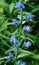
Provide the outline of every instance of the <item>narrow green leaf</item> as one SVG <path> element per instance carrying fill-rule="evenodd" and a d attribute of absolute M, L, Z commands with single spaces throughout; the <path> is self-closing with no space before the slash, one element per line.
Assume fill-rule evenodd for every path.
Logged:
<path fill-rule="evenodd" d="M 11 47 L 10 46 L 5 40 L 1 39 L 1 40 L 5 46 L 6 45 L 7 47 Z"/>
<path fill-rule="evenodd" d="M 13 10 L 14 6 L 14 3 L 12 1 L 9 7 L 9 13 L 11 14 Z"/>

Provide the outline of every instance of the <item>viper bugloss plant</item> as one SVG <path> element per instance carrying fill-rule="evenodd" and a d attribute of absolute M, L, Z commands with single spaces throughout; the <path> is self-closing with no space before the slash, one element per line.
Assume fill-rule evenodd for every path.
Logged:
<path fill-rule="evenodd" d="M 38 0 L 0 0 L 0 65 L 39 65 L 39 4 Z"/>

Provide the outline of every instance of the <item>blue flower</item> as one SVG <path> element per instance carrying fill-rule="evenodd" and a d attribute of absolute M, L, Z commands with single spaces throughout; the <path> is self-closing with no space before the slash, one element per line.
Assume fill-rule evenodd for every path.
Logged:
<path fill-rule="evenodd" d="M 31 21 L 32 18 L 32 14 L 30 13 L 29 12 L 26 16 L 27 21 Z"/>
<path fill-rule="evenodd" d="M 19 46 L 19 41 L 13 36 L 11 36 L 10 41 L 11 42 L 12 42 L 17 46 Z"/>
<path fill-rule="evenodd" d="M 10 57 L 12 54 L 11 52 L 8 53 Z"/>
<path fill-rule="evenodd" d="M 7 56 L 6 59 L 8 60 L 12 60 L 13 59 L 13 55 L 9 55 L 11 56 Z"/>
<path fill-rule="evenodd" d="M 23 28 L 24 32 L 30 32 L 31 29 L 30 26 L 24 26 Z"/>
<path fill-rule="evenodd" d="M 27 63 L 26 62 L 22 62 L 22 60 L 19 60 L 15 63 L 18 65 L 26 65 Z"/>
<path fill-rule="evenodd" d="M 31 42 L 29 40 L 28 42 L 24 42 L 24 46 L 27 48 L 29 48 L 31 46 Z"/>
<path fill-rule="evenodd" d="M 17 52 L 17 48 L 16 47 L 12 50 L 15 52 Z"/>
<path fill-rule="evenodd" d="M 19 2 L 17 2 L 15 8 L 22 9 L 24 9 L 25 8 L 24 4 L 23 4 Z"/>
<path fill-rule="evenodd" d="M 17 17 L 20 21 L 21 18 L 21 15 L 19 15 L 21 14 L 17 15 Z"/>
<path fill-rule="evenodd" d="M 28 32 L 26 30 L 26 26 L 24 26 L 23 29 L 24 32 Z"/>
<path fill-rule="evenodd" d="M 18 51 L 19 54 L 21 51 L 21 47 L 20 49 L 19 47 L 17 51 L 17 47 L 14 47 L 13 51 L 16 53 Z"/>
<path fill-rule="evenodd" d="M 15 19 L 13 19 L 13 25 L 17 27 L 18 27 L 19 24 L 17 20 Z"/>
<path fill-rule="evenodd" d="M 24 20 L 24 18 L 22 14 L 18 14 L 17 17 L 20 21 L 21 19 Z"/>
<path fill-rule="evenodd" d="M 22 64 L 20 65 L 27 65 L 27 63 L 26 62 L 22 62 Z"/>
<path fill-rule="evenodd" d="M 10 37 L 10 42 L 13 43 L 11 42 L 15 42 L 15 37 L 13 36 Z"/>
<path fill-rule="evenodd" d="M 16 38 L 15 43 L 16 44 L 14 45 L 19 46 L 19 42 Z"/>
<path fill-rule="evenodd" d="M 22 60 L 18 60 L 16 63 L 17 65 L 21 65 Z"/>
<path fill-rule="evenodd" d="M 20 60 L 19 60 L 15 63 L 18 64 L 20 63 Z"/>

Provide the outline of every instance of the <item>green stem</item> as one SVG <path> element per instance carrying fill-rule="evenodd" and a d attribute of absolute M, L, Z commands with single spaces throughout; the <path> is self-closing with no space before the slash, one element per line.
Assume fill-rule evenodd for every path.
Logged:
<path fill-rule="evenodd" d="M 8 57 L 2 57 L 4 58 L 0 58 L 0 60 L 6 59 Z"/>
<path fill-rule="evenodd" d="M 22 28 L 22 9 L 20 13 L 21 15 L 20 26 L 18 27 L 18 31 L 20 34 L 20 31 Z M 15 58 L 16 56 L 15 61 L 14 65 L 16 65 L 17 56 L 18 52 L 18 48 L 19 48 L 17 45 L 17 50 L 15 54 Z M 18 39 L 19 41 L 19 36 L 21 35 L 19 34 Z"/>
<path fill-rule="evenodd" d="M 22 29 L 22 14 L 23 14 L 21 9 L 20 15 L 21 15 L 20 26 Z"/>

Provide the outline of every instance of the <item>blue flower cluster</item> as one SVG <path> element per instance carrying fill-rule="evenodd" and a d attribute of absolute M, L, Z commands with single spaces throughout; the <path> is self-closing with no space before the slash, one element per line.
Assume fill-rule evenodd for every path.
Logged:
<path fill-rule="evenodd" d="M 24 32 L 30 32 L 31 28 L 30 26 L 24 26 L 23 29 Z"/>
<path fill-rule="evenodd" d="M 33 16 L 32 13 L 27 13 L 26 15 L 26 19 L 28 22 L 31 21 Z M 17 17 L 20 21 L 21 18 L 21 14 L 18 14 Z M 21 19 L 24 20 L 24 19 L 25 18 Z"/>
<path fill-rule="evenodd" d="M 8 60 L 12 60 L 13 59 L 13 55 L 9 55 L 11 56 L 7 56 L 6 59 Z"/>
<path fill-rule="evenodd" d="M 24 41 L 24 45 L 27 49 L 28 48 L 31 46 L 31 42 L 29 41 L 25 42 Z"/>
<path fill-rule="evenodd" d="M 17 20 L 15 18 L 13 21 L 13 25 L 17 27 L 18 27 L 19 24 Z"/>
<path fill-rule="evenodd" d="M 15 63 L 18 65 L 21 63 L 21 60 L 19 60 Z"/>
<path fill-rule="evenodd" d="M 27 13 L 26 18 L 27 21 L 31 21 L 32 17 L 32 14 L 31 13 Z"/>
<path fill-rule="evenodd" d="M 15 46 L 13 50 L 16 54 L 17 51 L 17 48 Z"/>
<path fill-rule="evenodd" d="M 13 36 L 10 37 L 10 42 L 12 42 L 17 46 L 19 46 L 19 41 Z"/>
<path fill-rule="evenodd" d="M 21 14 L 17 15 L 17 17 L 20 21 L 21 19 L 21 15 L 19 15 Z"/>
<path fill-rule="evenodd" d="M 18 51 L 19 54 L 21 51 L 21 47 L 20 49 L 19 47 L 17 51 L 17 47 L 14 47 L 13 51 L 16 53 Z"/>
<path fill-rule="evenodd" d="M 26 62 L 22 62 L 22 60 L 19 60 L 15 63 L 18 65 L 27 65 L 27 63 Z"/>
<path fill-rule="evenodd" d="M 25 8 L 24 4 L 23 4 L 19 2 L 17 2 L 15 8 L 17 8 L 21 10 L 23 10 Z"/>
<path fill-rule="evenodd" d="M 13 50 L 16 54 L 17 50 L 17 47 L 20 45 L 19 40 L 16 39 L 15 36 L 11 36 L 10 38 L 10 42 L 14 44 L 16 47 L 15 46 Z M 24 9 L 25 8 L 24 4 L 20 3 L 22 2 L 17 2 L 15 6 L 16 9 L 17 7 L 20 11 Z M 28 25 L 25 26 L 24 24 L 23 31 L 26 32 L 24 33 L 29 32 L 31 31 L 31 27 Z M 26 17 L 26 21 L 31 21 L 32 17 L 32 14 L 31 13 L 27 13 Z M 29 41 L 25 42 L 24 41 L 24 45 L 27 49 L 28 48 L 31 46 L 31 42 Z M 15 19 L 13 19 L 13 25 L 17 27 L 19 26 L 19 22 Z M 21 62 L 19 59 L 16 63 L 17 65 L 21 64 L 19 65 L 27 65 L 27 63 L 25 62 Z M 21 19 L 21 14 L 18 14 L 17 17 L 20 21 Z M 11 55 L 6 58 L 9 59 L 9 60 L 13 58 L 13 56 Z M 18 53 L 20 50 L 20 48 L 18 48 Z M 22 20 L 23 20 L 23 19 L 22 18 Z"/>
<path fill-rule="evenodd" d="M 22 62 L 22 64 L 20 65 L 27 65 L 27 63 L 26 62 Z"/>
<path fill-rule="evenodd" d="M 17 2 L 15 6 L 15 8 L 21 9 L 20 10 L 25 8 L 24 4 L 20 3 L 22 2 Z M 27 21 L 31 21 L 32 17 L 32 13 L 27 13 L 26 15 L 26 19 Z M 17 27 L 18 27 L 19 23 L 18 22 L 16 19 L 13 19 L 13 25 Z M 18 14 L 17 17 L 20 21 L 21 20 L 21 14 Z M 23 21 L 24 19 L 25 18 L 22 19 Z M 22 16 L 23 16 L 23 15 L 22 14 Z M 24 25 L 24 27 L 25 27 L 25 26 Z"/>
<path fill-rule="evenodd" d="M 5 58 L 8 60 L 12 60 L 14 57 L 11 52 L 9 52 L 7 57 Z"/>

